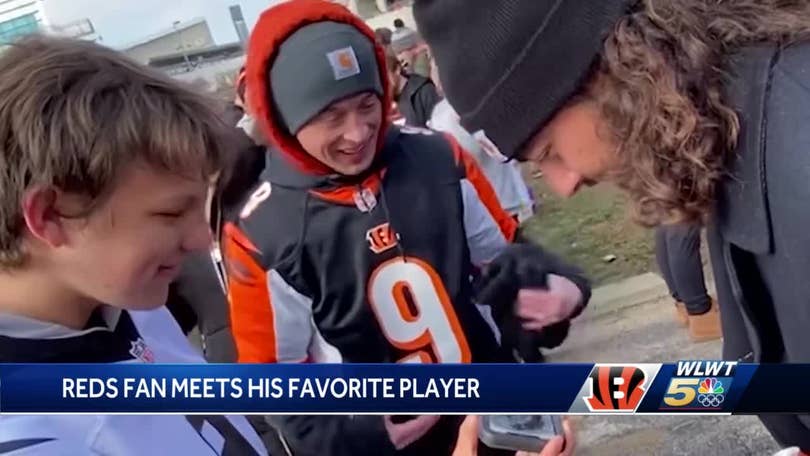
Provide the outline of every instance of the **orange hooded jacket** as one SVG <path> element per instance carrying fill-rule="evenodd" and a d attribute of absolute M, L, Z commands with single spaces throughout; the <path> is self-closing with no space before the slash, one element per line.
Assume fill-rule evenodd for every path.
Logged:
<path fill-rule="evenodd" d="M 374 33 L 361 19 L 339 4 L 321 0 L 295 0 L 285 2 L 266 10 L 260 17 L 251 35 L 249 45 L 245 77 L 247 82 L 248 102 L 252 112 L 262 131 L 274 146 L 288 157 L 301 171 L 323 175 L 334 173 L 331 169 L 305 152 L 296 139 L 279 126 L 273 107 L 272 95 L 268 83 L 269 71 L 280 47 L 288 37 L 305 25 L 325 21 L 333 21 L 352 25 L 368 37 L 371 42 L 375 43 L 376 57 L 385 96 L 382 105 L 383 120 L 377 144 L 377 153 L 381 150 L 388 124 L 391 95 L 385 63 L 385 51 L 376 41 Z"/>

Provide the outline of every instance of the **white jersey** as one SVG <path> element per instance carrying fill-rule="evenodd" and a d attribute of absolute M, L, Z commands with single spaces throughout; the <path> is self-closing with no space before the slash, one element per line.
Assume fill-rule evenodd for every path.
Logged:
<path fill-rule="evenodd" d="M 108 416 L 70 415 L 0 416 L 0 456 L 42 455 L 109 455 L 113 456 L 206 455 L 266 455 L 265 447 L 253 428 L 243 416 L 118 415 Z M 83 331 L 76 331 L 57 325 L 0 313 L 0 362 L 204 363 L 202 356 L 192 347 L 167 309 L 162 307 L 151 311 L 122 311 L 107 307 L 96 316 L 96 322 Z"/>
<path fill-rule="evenodd" d="M 493 156 L 487 153 L 485 148 L 468 132 L 460 125 L 459 116 L 447 100 L 443 100 L 434 107 L 428 126 L 432 129 L 448 133 L 454 137 L 464 149 L 468 151 L 476 160 L 494 189 L 501 205 L 507 212 L 518 217 L 521 223 L 532 216 L 534 212 L 534 203 L 520 171 L 519 164 L 515 162 L 503 162 L 501 158 Z"/>

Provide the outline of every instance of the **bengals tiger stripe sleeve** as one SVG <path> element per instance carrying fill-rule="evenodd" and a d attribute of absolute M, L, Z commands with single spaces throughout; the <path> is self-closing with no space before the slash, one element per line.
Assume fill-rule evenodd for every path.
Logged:
<path fill-rule="evenodd" d="M 445 135 L 452 146 L 456 164 L 462 177 L 460 181 L 464 210 L 464 226 L 467 237 L 467 243 L 470 250 L 472 263 L 479 267 L 493 260 L 507 244 L 514 242 L 518 226 L 518 221 L 503 209 L 492 186 L 473 157 L 459 145 L 457 141 L 450 135 Z"/>
<path fill-rule="evenodd" d="M 297 292 L 273 269 L 266 270 L 261 261 L 261 254 L 246 235 L 235 225 L 227 224 L 224 231 L 223 250 L 227 274 L 229 311 L 234 341 L 239 363 L 254 363 L 303 362 L 307 360 L 309 347 L 313 338 L 311 310 L 311 300 Z"/>
<path fill-rule="evenodd" d="M 226 224 L 223 235 L 223 254 L 226 266 L 231 325 L 239 362 L 247 363 L 308 362 L 340 362 L 340 354 L 336 355 L 313 325 L 312 300 L 299 293 L 287 283 L 278 271 L 265 268 L 260 251 L 241 229 L 233 224 Z M 287 444 L 302 454 L 327 454 L 333 456 L 352 456 L 371 453 L 382 456 L 391 456 L 397 452 L 386 431 L 382 416 L 314 416 L 274 415 L 265 418 L 279 431 Z"/>

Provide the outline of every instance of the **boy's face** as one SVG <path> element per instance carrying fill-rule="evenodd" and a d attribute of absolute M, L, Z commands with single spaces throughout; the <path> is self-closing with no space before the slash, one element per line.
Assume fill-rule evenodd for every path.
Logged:
<path fill-rule="evenodd" d="M 304 150 L 309 154 L 342 175 L 351 176 L 357 175 L 368 169 L 375 157 L 378 138 L 382 122 L 382 103 L 375 93 L 363 93 L 334 103 L 304 126 L 295 136 Z"/>
<path fill-rule="evenodd" d="M 528 144 L 520 154 L 521 160 L 531 162 L 533 167 L 542 173 L 542 178 L 556 194 L 565 197 L 571 196 L 584 186 L 592 185 L 602 180 L 611 169 L 615 160 L 615 146 L 602 129 L 603 122 L 596 106 L 591 101 L 581 101 L 561 110 Z"/>
<path fill-rule="evenodd" d="M 98 302 L 135 310 L 155 308 L 165 303 L 169 285 L 177 276 L 187 252 L 210 247 L 211 237 L 205 218 L 205 204 L 207 193 L 207 182 L 188 179 L 157 170 L 145 164 L 136 163 L 121 171 L 117 187 L 85 218 L 61 219 L 64 242 L 55 248 L 50 262 L 53 274 L 61 279 L 69 289 L 75 290 L 79 295 Z"/>

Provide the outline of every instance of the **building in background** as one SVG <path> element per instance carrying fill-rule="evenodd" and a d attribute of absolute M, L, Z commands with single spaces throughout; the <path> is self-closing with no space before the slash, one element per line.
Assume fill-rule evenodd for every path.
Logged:
<path fill-rule="evenodd" d="M 123 52 L 132 58 L 144 64 L 148 64 L 153 59 L 179 53 L 188 67 L 194 63 L 190 54 L 198 50 L 214 46 L 215 44 L 206 19 L 199 18 L 185 22 L 176 21 L 172 27 L 144 38 L 123 48 Z"/>
<path fill-rule="evenodd" d="M 236 59 L 241 63 L 244 59 L 244 49 L 241 43 L 236 42 L 220 45 L 216 45 L 184 52 L 177 52 L 152 58 L 146 63 L 151 67 L 160 69 L 171 75 L 176 75 L 186 73 L 194 73 L 195 77 L 201 76 L 201 70 L 223 61 L 228 61 Z"/>
<path fill-rule="evenodd" d="M 39 32 L 49 25 L 42 0 L 0 0 L 0 44 L 7 44 L 13 42 L 26 35 L 33 33 Z"/>
<path fill-rule="evenodd" d="M 248 28 L 243 15 L 240 5 L 233 5 L 229 7 L 229 9 L 231 18 L 235 28 L 236 33 L 240 43 L 245 46 L 248 40 L 249 36 Z"/>
<path fill-rule="evenodd" d="M 224 88 L 232 88 L 236 72 L 244 63 L 244 51 L 249 40 L 250 29 L 241 8 L 237 3 L 228 7 L 228 13 L 223 10 L 220 14 L 229 14 L 239 41 L 223 44 L 214 44 L 207 26 L 202 19 L 182 24 L 176 22 L 176 27 L 143 39 L 125 48 L 124 52 L 139 61 L 152 67 L 159 68 L 173 77 L 214 91 Z M 373 27 L 384 27 L 392 28 L 395 19 L 402 19 L 410 28 L 415 28 L 410 6 L 412 0 L 333 0 L 346 6 L 354 12 L 359 14 Z M 198 34 L 206 38 L 195 43 L 191 43 L 194 27 L 205 28 Z"/>
<path fill-rule="evenodd" d="M 58 36 L 97 42 L 102 42 L 102 37 L 98 35 L 89 17 L 62 24 L 52 24 L 48 26 L 41 26 L 41 32 L 48 34 Z"/>
<path fill-rule="evenodd" d="M 343 5 L 356 14 L 365 19 L 370 19 L 380 15 L 396 11 L 402 8 L 410 7 L 413 0 L 332 0 Z"/>

